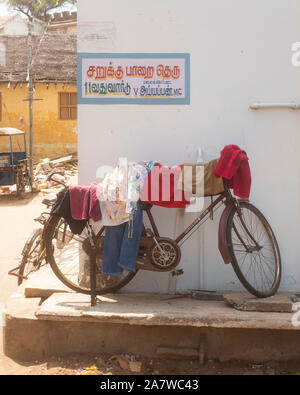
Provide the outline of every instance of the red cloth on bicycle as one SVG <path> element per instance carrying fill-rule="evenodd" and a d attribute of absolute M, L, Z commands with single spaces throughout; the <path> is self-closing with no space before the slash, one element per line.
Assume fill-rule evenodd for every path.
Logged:
<path fill-rule="evenodd" d="M 214 174 L 217 177 L 222 177 L 228 180 L 228 187 L 233 189 L 235 195 L 239 197 L 244 199 L 248 199 L 250 194 L 251 182 L 251 175 L 249 163 L 249 160 L 245 151 L 241 150 L 237 145 L 228 145 L 221 151 L 221 155 L 215 169 Z"/>
<path fill-rule="evenodd" d="M 99 201 L 97 195 L 97 184 L 93 183 L 88 186 L 71 185 L 69 188 L 70 194 L 70 200 L 71 214 L 73 219 L 80 220 L 85 220 L 90 218 L 96 221 L 100 221 L 102 218 L 100 206 Z"/>
<path fill-rule="evenodd" d="M 190 198 L 191 194 L 177 189 L 178 182 L 182 169 L 183 165 L 172 167 L 173 168 L 166 167 L 160 164 L 155 164 L 145 180 L 142 192 L 140 196 L 140 200 L 158 206 L 169 208 L 186 208 L 190 203 Z"/>

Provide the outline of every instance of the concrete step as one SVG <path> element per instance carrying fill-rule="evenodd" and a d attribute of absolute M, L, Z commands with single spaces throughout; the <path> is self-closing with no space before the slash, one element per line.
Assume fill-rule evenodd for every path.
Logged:
<path fill-rule="evenodd" d="M 190 355 L 199 355 L 199 359 L 238 360 L 261 362 L 271 360 L 300 360 L 300 329 L 292 323 L 293 313 L 242 311 L 232 308 L 228 303 L 221 301 L 209 301 L 195 300 L 188 296 L 155 295 L 151 294 L 114 294 L 98 297 L 98 304 L 91 308 L 89 295 L 70 293 L 54 293 L 46 300 L 42 302 L 40 298 L 26 298 L 20 291 L 8 300 L 5 313 L 6 321 L 4 328 L 4 351 L 7 356 L 21 361 L 25 361 L 75 353 L 126 353 L 143 355 L 153 357 L 162 357 L 161 350 L 167 350 L 178 357 L 189 349 Z"/>
<path fill-rule="evenodd" d="M 97 297 L 97 304 L 94 308 L 90 306 L 90 295 L 55 293 L 44 302 L 37 310 L 35 314 L 38 319 L 56 321 L 73 321 L 106 322 L 122 324 L 150 326 L 154 325 L 159 326 L 165 325 L 190 327 L 239 328 L 276 329 L 294 329 L 291 320 L 291 314 L 285 313 L 274 313 L 263 314 L 259 312 L 241 312 L 220 301 L 199 301 L 183 295 L 179 296 L 156 294 L 110 294 Z"/>

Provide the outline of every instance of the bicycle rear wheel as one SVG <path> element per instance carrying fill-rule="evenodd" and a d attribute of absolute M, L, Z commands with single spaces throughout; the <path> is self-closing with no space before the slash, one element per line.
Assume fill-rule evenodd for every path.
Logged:
<path fill-rule="evenodd" d="M 41 238 L 42 230 L 41 228 L 37 228 L 26 242 L 26 243 L 23 249 L 22 255 L 23 255 L 21 263 L 18 274 L 18 285 L 22 284 L 23 280 L 27 279 L 30 274 L 37 271 L 40 267 L 43 259 L 44 258 L 42 254 L 42 247 L 43 249 Z"/>
<path fill-rule="evenodd" d="M 90 246 L 88 236 L 88 231 L 86 227 L 79 236 L 72 233 L 69 226 L 63 218 L 54 214 L 50 219 L 46 229 L 45 240 L 47 261 L 50 263 L 51 267 L 58 278 L 67 286 L 77 292 L 87 294 L 91 294 L 90 279 L 90 269 L 89 250 Z M 102 252 L 104 241 L 104 235 L 105 229 L 103 228 L 102 233 L 97 235 L 96 282 L 96 294 L 112 293 L 123 287 L 135 276 L 136 272 L 130 272 L 124 269 L 122 274 L 117 276 L 111 276 L 102 274 Z"/>
<path fill-rule="evenodd" d="M 281 277 L 281 260 L 278 245 L 274 233 L 266 219 L 260 211 L 254 206 L 247 202 L 239 202 L 240 211 L 237 207 L 234 207 L 229 217 L 226 230 L 227 241 L 232 258 L 232 266 L 237 276 L 245 288 L 252 294 L 257 297 L 262 298 L 271 296 L 275 294 L 279 288 Z"/>

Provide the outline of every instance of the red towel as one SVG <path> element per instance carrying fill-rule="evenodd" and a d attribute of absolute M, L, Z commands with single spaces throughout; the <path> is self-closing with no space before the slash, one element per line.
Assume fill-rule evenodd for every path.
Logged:
<path fill-rule="evenodd" d="M 170 208 L 186 208 L 190 203 L 190 194 L 181 190 L 177 189 L 178 182 L 182 169 L 183 165 L 170 168 L 162 166 L 161 164 L 156 164 L 146 178 L 142 192 L 140 196 L 140 200 L 158 206 Z"/>
<path fill-rule="evenodd" d="M 237 145 L 227 145 L 221 152 L 220 158 L 216 166 L 214 173 L 216 177 L 222 177 L 228 180 L 228 187 L 233 189 L 235 195 L 239 197 L 244 199 L 248 199 L 250 194 L 251 182 L 251 175 L 249 163 L 249 160 L 245 151 L 241 150 Z"/>
<path fill-rule="evenodd" d="M 100 221 L 102 218 L 99 201 L 97 195 L 97 187 L 98 187 L 96 183 L 93 183 L 88 186 L 71 185 L 69 188 L 70 194 L 70 200 L 71 214 L 73 219 L 79 220 L 83 220 L 91 218 L 95 221 Z"/>

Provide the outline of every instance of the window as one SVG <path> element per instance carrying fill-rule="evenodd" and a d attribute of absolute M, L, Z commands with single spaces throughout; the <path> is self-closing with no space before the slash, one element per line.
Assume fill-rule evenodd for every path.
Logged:
<path fill-rule="evenodd" d="M 59 93 L 59 119 L 62 120 L 76 120 L 77 118 L 77 93 L 71 92 L 73 93 Z"/>

